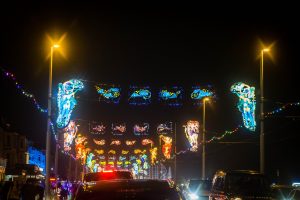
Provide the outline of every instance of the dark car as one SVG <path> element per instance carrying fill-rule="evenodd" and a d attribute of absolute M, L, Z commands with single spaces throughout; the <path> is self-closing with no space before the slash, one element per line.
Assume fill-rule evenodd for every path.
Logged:
<path fill-rule="evenodd" d="M 211 189 L 212 183 L 212 181 L 210 180 L 194 179 L 190 179 L 187 186 L 184 190 L 184 194 L 187 200 L 200 200 L 209 199 L 209 194 Z"/>
<path fill-rule="evenodd" d="M 299 187 L 294 189 L 290 192 L 290 193 L 287 199 L 290 200 L 300 200 L 300 188 Z"/>
<path fill-rule="evenodd" d="M 130 199 L 141 200 L 146 200 L 150 199 L 155 200 L 180 200 L 184 198 L 180 194 L 176 187 L 171 187 L 168 181 L 158 180 L 136 180 L 138 179 L 132 180 L 121 179 L 117 180 L 107 180 L 95 182 L 89 182 L 81 185 L 81 186 L 77 192 L 75 199 L 78 200 L 95 200 L 99 199 L 112 200 L 120 200 L 125 199 L 132 200 Z"/>
<path fill-rule="evenodd" d="M 262 174 L 258 172 L 250 170 L 232 170 L 228 171 L 220 170 L 215 173 L 215 175 L 213 179 L 213 183 L 209 198 L 211 200 L 224 199 L 241 200 L 248 199 L 272 199 L 271 187 L 267 178 Z"/>
<path fill-rule="evenodd" d="M 271 188 L 272 194 L 274 199 L 279 200 L 286 199 L 290 199 L 288 198 L 291 193 L 291 192 L 295 187 L 287 185 L 272 185 Z"/>
<path fill-rule="evenodd" d="M 95 181 L 107 180 L 118 179 L 133 179 L 133 176 L 131 172 L 127 170 L 109 170 L 105 171 L 92 173 L 89 173 L 84 176 L 84 181 L 88 182 Z"/>

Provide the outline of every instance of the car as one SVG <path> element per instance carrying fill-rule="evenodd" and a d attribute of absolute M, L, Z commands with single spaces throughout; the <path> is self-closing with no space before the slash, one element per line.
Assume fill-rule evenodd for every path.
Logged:
<path fill-rule="evenodd" d="M 186 187 L 183 192 L 187 200 L 200 200 L 209 199 L 209 195 L 212 183 L 212 181 L 210 180 L 194 179 L 190 179 L 192 180 L 189 180 Z"/>
<path fill-rule="evenodd" d="M 125 170 L 104 170 L 100 172 L 89 173 L 84 176 L 84 180 L 85 182 L 98 181 L 104 180 L 119 179 L 133 179 L 133 176 L 131 171 Z"/>
<path fill-rule="evenodd" d="M 290 193 L 287 199 L 290 200 L 299 200 L 300 198 L 300 188 L 298 187 L 296 188 L 294 188 Z"/>
<path fill-rule="evenodd" d="M 118 179 L 113 180 L 107 180 L 95 182 L 88 182 L 81 185 L 76 194 L 75 200 L 92 200 L 103 199 L 107 200 L 114 199 L 112 200 L 128 199 L 128 200 L 132 199 L 149 200 L 147 199 L 164 200 L 179 200 L 184 199 L 181 195 L 179 191 L 174 187 L 170 186 L 169 182 L 165 180 L 157 180 L 135 179 Z"/>
<path fill-rule="evenodd" d="M 218 170 L 215 174 L 213 179 L 212 188 L 209 197 L 210 200 L 225 199 L 235 200 L 254 199 L 272 199 L 271 187 L 268 180 L 266 176 L 256 171 L 250 170 Z"/>
<path fill-rule="evenodd" d="M 274 199 L 278 200 L 287 199 L 291 192 L 295 187 L 287 185 L 272 185 L 271 188 L 272 194 Z"/>

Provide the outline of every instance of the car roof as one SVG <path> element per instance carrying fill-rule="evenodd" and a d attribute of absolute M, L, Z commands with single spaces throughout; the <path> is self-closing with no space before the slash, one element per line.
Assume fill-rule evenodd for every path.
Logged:
<path fill-rule="evenodd" d="M 257 171 L 251 170 L 218 170 L 215 174 L 215 175 L 220 176 L 225 176 L 227 174 L 246 174 L 259 175 L 263 175 Z"/>

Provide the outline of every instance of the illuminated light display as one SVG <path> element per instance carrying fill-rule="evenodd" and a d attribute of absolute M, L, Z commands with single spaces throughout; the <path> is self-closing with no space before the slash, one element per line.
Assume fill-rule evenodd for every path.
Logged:
<path fill-rule="evenodd" d="M 152 165 L 156 163 L 157 157 L 157 149 L 158 151 L 157 147 L 153 147 L 155 148 L 150 149 L 150 153 L 151 163 Z"/>
<path fill-rule="evenodd" d="M 146 145 L 151 144 L 151 146 L 154 144 L 153 140 L 149 139 L 143 139 L 142 141 L 142 145 Z"/>
<path fill-rule="evenodd" d="M 5 76 L 6 77 L 12 80 L 13 82 L 14 80 L 14 84 L 18 91 L 27 98 L 31 99 L 36 107 L 39 111 L 44 113 L 47 112 L 47 109 L 42 108 L 40 104 L 37 101 L 34 95 L 30 93 L 23 89 L 22 85 L 17 81 L 16 76 L 12 73 L 5 70 L 1 67 L 0 68 L 2 72 Z"/>
<path fill-rule="evenodd" d="M 33 147 L 29 146 L 28 148 L 29 160 L 29 164 L 33 164 L 38 166 L 41 172 L 44 174 L 46 173 L 45 164 L 46 163 L 45 160 L 45 154 L 41 151 Z"/>
<path fill-rule="evenodd" d="M 141 135 L 148 135 L 149 128 L 149 124 L 147 123 L 143 123 L 139 124 L 135 124 L 133 128 L 134 135 L 140 136 Z"/>
<path fill-rule="evenodd" d="M 71 120 L 68 125 L 68 126 L 64 128 L 64 151 L 66 151 L 66 152 L 71 150 L 71 146 L 73 142 L 74 138 L 75 139 L 77 131 L 78 131 L 78 127 L 76 125 L 75 121 Z"/>
<path fill-rule="evenodd" d="M 162 134 L 161 137 L 160 135 L 161 139 L 164 143 L 163 145 L 162 143 L 162 150 L 163 154 L 166 159 L 170 159 L 171 158 L 172 144 L 172 138 L 168 136 L 163 136 Z"/>
<path fill-rule="evenodd" d="M 97 92 L 99 95 L 99 99 L 100 101 L 104 101 L 108 103 L 115 103 L 115 104 L 119 103 L 120 99 L 121 92 L 121 88 L 120 87 L 116 87 L 107 85 L 95 85 Z"/>
<path fill-rule="evenodd" d="M 280 107 L 275 109 L 272 111 L 268 112 L 264 114 L 264 117 L 268 117 L 275 114 L 279 113 L 283 111 L 289 107 L 294 106 L 299 106 L 300 104 L 300 102 L 295 102 L 293 103 L 288 103 Z"/>
<path fill-rule="evenodd" d="M 101 146 L 105 145 L 105 140 L 103 139 L 100 140 L 94 139 L 93 140 L 96 145 L 100 145 Z"/>
<path fill-rule="evenodd" d="M 233 84 L 231 87 L 231 92 L 235 94 L 239 97 L 239 100 L 237 106 L 240 112 L 242 113 L 243 121 L 245 128 L 246 128 L 251 131 L 255 131 L 256 127 L 255 114 L 256 105 L 255 94 L 255 87 L 251 87 L 241 82 L 240 82 Z"/>
<path fill-rule="evenodd" d="M 133 146 L 136 142 L 136 140 L 126 140 L 125 142 L 127 146 Z"/>
<path fill-rule="evenodd" d="M 160 89 L 158 96 L 160 101 L 165 104 L 171 106 L 181 106 L 182 104 L 183 89 L 180 87 L 171 87 L 169 88 L 164 88 Z"/>
<path fill-rule="evenodd" d="M 97 162 L 93 159 L 95 156 L 93 153 L 89 153 L 87 156 L 86 160 L 86 164 L 90 171 L 93 172 L 94 172 L 94 166 L 96 163 Z"/>
<path fill-rule="evenodd" d="M 197 105 L 201 105 L 203 103 L 202 99 L 206 97 L 209 97 L 215 100 L 216 96 L 215 92 L 211 85 L 209 85 L 205 87 L 195 86 L 192 89 L 191 95 L 191 99 L 192 99 L 194 103 L 192 104 Z"/>
<path fill-rule="evenodd" d="M 89 132 L 92 134 L 98 135 L 98 134 L 102 135 L 105 134 L 106 130 L 106 126 L 102 123 L 92 122 L 90 123 L 89 124 Z"/>
<path fill-rule="evenodd" d="M 220 140 L 224 138 L 224 137 L 232 134 L 237 132 L 242 126 L 240 126 L 236 127 L 233 131 L 225 131 L 225 133 L 224 133 L 220 136 L 219 137 L 215 136 L 211 138 L 211 139 L 206 141 L 206 143 L 210 143 L 216 140 Z"/>
<path fill-rule="evenodd" d="M 136 149 L 134 149 L 134 154 L 145 154 L 146 152 L 146 150 Z"/>
<path fill-rule="evenodd" d="M 58 129 L 59 128 L 63 128 L 68 125 L 69 122 L 71 117 L 71 114 L 77 103 L 76 99 L 75 98 L 75 94 L 79 91 L 81 91 L 84 87 L 83 83 L 79 80 L 73 79 L 66 82 L 58 84 L 58 93 L 57 98 L 58 112 L 58 116 L 56 121 Z"/>
<path fill-rule="evenodd" d="M 172 134 L 173 132 L 173 126 L 172 122 L 167 122 L 165 123 L 159 124 L 157 127 L 157 134 L 162 135 Z"/>
<path fill-rule="evenodd" d="M 121 141 L 119 140 L 112 140 L 111 144 L 109 145 L 117 145 L 117 146 L 121 145 Z"/>
<path fill-rule="evenodd" d="M 151 92 L 149 87 L 138 87 L 132 86 L 134 87 L 130 87 L 129 97 L 128 102 L 129 100 L 129 104 L 134 105 L 147 105 L 151 103 Z"/>
<path fill-rule="evenodd" d="M 126 124 L 124 123 L 113 123 L 112 126 L 112 134 L 115 135 L 124 135 L 124 134 L 126 131 Z"/>
<path fill-rule="evenodd" d="M 185 133 L 190 145 L 190 150 L 194 152 L 197 152 L 198 148 L 198 143 L 199 127 L 199 122 L 197 121 L 193 121 L 191 120 L 187 122 L 188 123 L 184 126 L 185 130 Z"/>
<path fill-rule="evenodd" d="M 130 151 L 124 150 L 123 149 L 121 153 L 124 155 L 127 155 L 129 152 Z"/>
<path fill-rule="evenodd" d="M 95 149 L 94 151 L 99 155 L 102 155 L 106 152 L 104 150 L 100 149 L 101 150 Z"/>
<path fill-rule="evenodd" d="M 116 151 L 114 150 L 110 150 L 109 149 L 108 154 L 116 154 Z"/>
<path fill-rule="evenodd" d="M 75 145 L 76 155 L 76 159 L 80 159 L 84 158 L 86 154 L 86 150 L 87 138 L 83 136 L 80 134 L 78 134 L 75 140 Z"/>

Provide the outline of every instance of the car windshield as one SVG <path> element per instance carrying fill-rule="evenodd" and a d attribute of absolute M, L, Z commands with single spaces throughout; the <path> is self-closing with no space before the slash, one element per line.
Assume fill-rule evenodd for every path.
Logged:
<path fill-rule="evenodd" d="M 191 191 L 202 190 L 209 191 L 211 189 L 212 183 L 211 181 L 207 180 L 190 180 L 189 185 L 189 190 Z"/>
<path fill-rule="evenodd" d="M 266 179 L 263 175 L 257 174 L 231 174 L 227 176 L 226 180 L 228 184 L 227 183 L 227 188 L 229 192 L 239 193 L 244 194 L 248 193 L 251 194 L 256 194 L 269 193 L 270 191 L 270 187 L 267 180 Z"/>
<path fill-rule="evenodd" d="M 161 182 L 154 182 L 126 181 L 104 181 L 95 185 L 84 186 L 80 189 L 78 194 L 76 198 L 78 200 L 87 200 L 87 199 L 91 200 L 102 199 L 109 200 L 114 199 L 112 200 L 127 199 L 138 199 L 145 200 L 149 199 L 162 200 L 180 200 L 181 198 L 179 194 L 175 188 L 169 187 L 168 183 Z"/>

